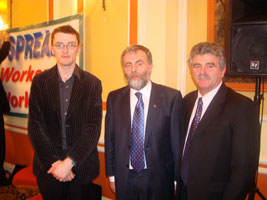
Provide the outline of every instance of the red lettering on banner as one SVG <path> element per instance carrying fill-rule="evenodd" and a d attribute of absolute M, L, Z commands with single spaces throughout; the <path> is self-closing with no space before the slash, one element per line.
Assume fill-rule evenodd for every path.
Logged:
<path fill-rule="evenodd" d="M 31 70 L 31 64 L 29 67 L 27 76 L 26 80 L 27 82 L 30 78 L 31 83 L 32 82 L 32 78 L 34 77 L 32 77 L 34 73 L 34 70 Z"/>
<path fill-rule="evenodd" d="M 24 107 L 27 108 L 28 108 L 29 101 L 28 92 L 26 90 L 25 95 L 25 102 Z"/>
<path fill-rule="evenodd" d="M 19 107 L 23 106 L 22 105 L 22 101 L 24 100 L 24 96 L 19 96 Z"/>
<path fill-rule="evenodd" d="M 28 70 L 25 70 L 21 72 L 19 71 L 15 71 L 14 73 L 14 67 L 10 68 L 2 68 L 1 71 L 1 80 L 7 82 L 11 79 L 9 78 L 12 77 L 12 81 L 15 82 L 19 80 L 21 82 L 23 82 L 25 80 L 27 82 L 32 82 L 33 77 L 39 73 L 43 71 L 39 69 L 35 70 L 37 71 L 31 69 L 31 65 L 29 65 Z"/>
<path fill-rule="evenodd" d="M 19 80 L 20 76 L 20 72 L 18 71 L 17 71 L 13 73 L 12 77 L 12 81 L 15 82 L 18 80 Z"/>
<path fill-rule="evenodd" d="M 11 92 L 8 92 L 7 99 L 8 97 L 8 100 L 10 103 L 12 107 L 17 107 L 22 108 L 20 107 L 28 108 L 29 100 L 28 92 L 26 90 L 25 92 L 25 96 L 18 96 L 18 97 L 14 95 L 13 97 L 11 94 Z"/>
<path fill-rule="evenodd" d="M 9 74 L 10 68 L 6 68 L 6 71 L 3 67 L 1 70 L 1 79 L 3 82 L 6 76 L 6 81 L 5 79 L 6 82 L 9 81 L 10 78 L 14 70 L 14 69 L 13 67 L 11 71 Z"/>
<path fill-rule="evenodd" d="M 18 103 L 18 100 L 16 96 L 11 96 L 11 98 L 10 102 L 12 107 L 17 107 Z"/>
<path fill-rule="evenodd" d="M 27 71 L 22 71 L 20 79 L 20 82 L 22 82 L 23 78 L 27 73 Z"/>

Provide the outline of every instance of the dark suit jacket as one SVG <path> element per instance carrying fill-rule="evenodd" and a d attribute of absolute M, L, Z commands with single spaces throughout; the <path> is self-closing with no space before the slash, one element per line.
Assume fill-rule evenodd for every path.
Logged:
<path fill-rule="evenodd" d="M 0 103 L 1 101 L 0 106 L 0 134 L 3 134 L 4 132 L 4 125 L 3 114 L 9 112 L 10 110 L 9 102 L 8 101 L 5 90 L 4 90 L 1 80 L 0 81 Z"/>
<path fill-rule="evenodd" d="M 259 121 L 255 104 L 248 98 L 239 94 L 222 84 L 219 90 L 211 102 L 200 122 L 192 142 L 189 165 L 187 194 L 188 192 L 188 200 L 238 200 L 245 199 L 246 194 L 248 193 L 253 185 L 256 171 L 258 164 L 260 136 Z M 193 107 L 197 97 L 197 90 L 184 97 L 185 118 L 183 136 L 184 141 Z M 179 197 L 179 187 L 177 191 Z"/>
<path fill-rule="evenodd" d="M 5 90 L 4 89 L 1 80 L 0 81 L 0 134 L 4 134 L 4 126 L 3 115 L 4 113 L 8 113 L 10 110 L 9 102 L 8 102 Z M 2 62 L 7 56 L 9 52 L 10 47 L 10 43 L 8 42 L 4 42 L 1 49 L 0 50 L 0 65 Z"/>
<path fill-rule="evenodd" d="M 0 50 L 0 62 L 1 64 L 3 60 L 8 56 L 10 47 L 10 42 L 6 41 L 2 44 L 2 46 Z"/>
<path fill-rule="evenodd" d="M 180 142 L 180 135 L 182 115 L 182 100 L 181 93 L 178 91 L 158 84 L 152 83 L 152 87 L 147 118 L 145 134 L 145 152 L 147 168 L 150 172 L 150 184 L 149 188 L 152 199 L 173 199 L 174 189 L 174 180 L 175 172 L 178 161 Z M 131 129 L 130 98 L 130 87 L 125 87 L 109 93 L 107 104 L 107 108 L 105 128 L 105 145 L 106 175 L 109 176 L 115 176 L 116 192 L 116 199 L 125 199 L 129 168 L 130 147 Z"/>
<path fill-rule="evenodd" d="M 69 156 L 75 163 L 73 170 L 77 178 L 82 182 L 88 182 L 95 178 L 99 173 L 99 160 L 98 156 L 97 145 L 100 133 L 102 116 L 102 103 L 101 94 L 102 90 L 101 83 L 98 79 L 89 73 L 80 69 L 80 79 L 75 76 L 66 121 L 66 125 L 67 147 L 68 145 L 67 155 L 65 155 L 62 149 L 61 126 L 60 103 L 59 88 L 57 66 L 56 66 L 35 76 L 32 83 L 29 104 L 29 112 L 28 133 L 35 152 L 33 168 L 36 175 L 41 171 L 47 171 L 55 161 L 66 158 L 64 156 Z"/>

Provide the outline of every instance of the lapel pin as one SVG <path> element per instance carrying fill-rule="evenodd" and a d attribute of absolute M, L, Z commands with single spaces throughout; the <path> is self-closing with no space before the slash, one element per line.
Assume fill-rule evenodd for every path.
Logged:
<path fill-rule="evenodd" d="M 155 104 L 153 104 L 153 108 L 157 108 L 157 105 Z"/>

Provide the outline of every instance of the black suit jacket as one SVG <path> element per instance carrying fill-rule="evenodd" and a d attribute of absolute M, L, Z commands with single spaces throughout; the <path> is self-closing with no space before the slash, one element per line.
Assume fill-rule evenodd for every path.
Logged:
<path fill-rule="evenodd" d="M 89 73 L 80 69 L 80 79 L 75 77 L 66 119 L 67 153 L 66 155 L 62 149 L 61 126 L 60 103 L 59 88 L 57 66 L 56 66 L 35 76 L 32 83 L 29 104 L 29 110 L 28 133 L 35 151 L 33 169 L 36 175 L 41 171 L 47 171 L 55 161 L 69 156 L 75 163 L 73 170 L 77 177 L 82 182 L 88 182 L 95 178 L 99 173 L 99 160 L 98 156 L 97 145 L 100 133 L 102 116 L 102 103 L 101 94 L 102 90 L 101 83 L 98 79 Z"/>
<path fill-rule="evenodd" d="M 10 110 L 9 102 L 8 102 L 5 90 L 4 89 L 1 80 L 0 81 L 0 134 L 4 134 L 4 124 L 3 115 L 4 113 L 8 113 Z M 2 62 L 7 56 L 9 52 L 10 47 L 10 43 L 8 42 L 4 42 L 0 50 L 0 65 Z"/>
<path fill-rule="evenodd" d="M 177 167 L 180 143 L 180 135 L 182 116 L 182 98 L 180 92 L 176 90 L 160 85 L 152 83 L 152 87 L 147 118 L 145 134 L 145 153 L 147 168 L 150 172 L 150 184 L 149 188 L 152 199 L 173 199 L 174 189 L 174 179 Z M 128 178 L 130 151 L 131 125 L 130 102 L 130 87 L 125 87 L 109 93 L 107 104 L 107 110 L 105 124 L 105 145 L 106 175 L 109 176 L 115 176 L 116 192 L 116 199 L 125 199 Z"/>
<path fill-rule="evenodd" d="M 0 106 L 0 134 L 4 134 L 4 124 L 3 115 L 4 113 L 8 113 L 10 110 L 9 102 L 8 101 L 5 90 L 4 90 L 1 80 L 0 81 L 0 103 L 1 101 Z"/>
<path fill-rule="evenodd" d="M 238 200 L 245 199 L 246 194 L 250 191 L 253 185 L 256 171 L 258 164 L 259 153 L 260 135 L 259 121 L 255 104 L 248 98 L 239 94 L 222 84 L 219 90 L 211 102 L 200 122 L 191 144 L 191 150 L 189 163 L 188 182 L 188 186 L 187 190 L 188 196 L 188 200 Z M 185 117 L 183 136 L 184 141 L 193 107 L 197 97 L 197 90 L 184 97 Z M 177 192 L 179 197 L 180 188 L 178 187 Z"/>

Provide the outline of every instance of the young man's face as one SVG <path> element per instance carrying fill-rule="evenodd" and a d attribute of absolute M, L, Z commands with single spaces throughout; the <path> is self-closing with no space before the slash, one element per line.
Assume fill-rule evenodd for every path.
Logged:
<path fill-rule="evenodd" d="M 75 35 L 73 34 L 68 34 L 60 32 L 59 32 L 54 35 L 54 38 L 52 46 L 52 52 L 55 56 L 57 60 L 57 63 L 59 67 L 63 66 L 67 67 L 71 66 L 75 66 L 76 61 L 76 57 L 79 52 L 80 54 L 80 47 L 78 43 L 78 41 Z"/>

